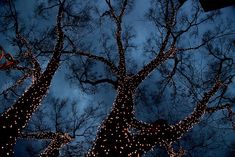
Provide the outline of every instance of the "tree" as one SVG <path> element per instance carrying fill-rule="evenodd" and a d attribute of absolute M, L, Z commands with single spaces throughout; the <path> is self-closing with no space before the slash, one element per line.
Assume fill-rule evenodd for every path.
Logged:
<path fill-rule="evenodd" d="M 66 34 L 64 30 L 67 26 L 70 20 L 80 23 L 75 25 L 79 28 L 83 27 L 82 25 L 89 20 L 85 12 L 81 12 L 76 15 L 69 14 L 69 3 L 58 0 L 38 5 L 38 14 L 42 14 L 42 11 L 47 11 L 49 5 L 49 10 L 52 9 L 57 8 L 56 21 L 56 26 L 51 25 L 50 30 L 43 30 L 40 26 L 39 28 L 34 25 L 27 26 L 27 31 L 21 21 L 22 19 L 16 6 L 17 1 L 6 1 L 2 8 L 1 24 L 2 26 L 1 33 L 6 37 L 10 37 L 9 42 L 18 49 L 18 52 L 6 53 L 5 49 L 1 46 L 1 59 L 7 60 L 0 66 L 0 71 L 9 71 L 16 70 L 16 76 L 20 78 L 11 86 L 1 92 L 5 99 L 8 99 L 9 95 L 13 92 L 13 99 L 16 95 L 16 101 L 6 110 L 1 114 L 0 121 L 1 128 L 0 129 L 1 136 L 0 141 L 0 156 L 13 156 L 13 149 L 17 138 L 51 139 L 50 143 L 45 150 L 40 156 L 58 156 L 60 147 L 74 139 L 72 136 L 66 133 L 59 131 L 54 132 L 50 131 L 40 132 L 23 132 L 34 112 L 35 112 L 46 95 L 51 84 L 52 79 L 60 64 L 62 51 L 66 50 L 65 38 Z M 44 71 L 40 64 L 41 60 L 38 59 L 45 48 L 51 51 L 52 55 Z M 32 81 L 27 89 L 23 94 L 18 95 L 17 91 L 20 86 L 25 85 L 29 77 L 31 77 Z M 38 31 L 42 34 L 36 39 L 33 38 L 30 33 L 32 30 L 36 32 Z M 47 42 L 49 41 L 54 41 L 54 45 Z M 22 71 L 22 74 L 17 73 Z M 77 21 L 73 20 L 77 18 Z"/>
<path fill-rule="evenodd" d="M 149 10 L 149 17 L 154 23 L 159 32 L 156 36 L 160 39 L 151 40 L 156 46 L 151 47 L 151 42 L 148 46 L 149 51 L 154 53 L 155 55 L 151 61 L 143 66 L 141 69 L 134 74 L 129 72 L 127 69 L 129 46 L 130 39 L 124 31 L 123 24 L 123 18 L 126 13 L 126 9 L 131 7 L 129 1 L 125 0 L 117 4 L 108 0 L 106 2 L 108 9 L 101 16 L 111 19 L 115 26 L 115 37 L 116 47 L 111 50 L 107 49 L 108 53 L 107 57 L 109 57 L 111 52 L 116 50 L 118 53 L 118 62 L 116 67 L 116 61 L 109 58 L 107 59 L 90 53 L 82 52 L 77 52 L 80 56 L 85 56 L 91 60 L 102 62 L 106 65 L 115 77 L 111 77 L 99 79 L 91 69 L 89 74 L 89 64 L 84 70 L 80 76 L 77 75 L 76 70 L 73 71 L 74 75 L 80 82 L 92 85 L 97 85 L 101 83 L 110 83 L 116 90 L 116 96 L 111 110 L 108 116 L 101 125 L 95 141 L 87 156 L 141 156 L 157 145 L 164 146 L 170 156 L 183 156 L 185 153 L 181 148 L 178 153 L 174 152 L 172 145 L 185 134 L 195 125 L 196 125 L 207 112 L 211 113 L 229 106 L 228 104 L 210 108 L 207 105 L 212 97 L 221 89 L 226 89 L 229 84 L 228 78 L 221 78 L 223 63 L 218 64 L 222 66 L 216 67 L 215 73 L 211 76 L 215 79 L 211 79 L 213 83 L 208 82 L 206 91 L 196 103 L 194 111 L 185 118 L 174 124 L 169 124 L 164 120 L 158 120 L 153 123 L 145 123 L 137 120 L 134 113 L 135 101 L 135 94 L 137 89 L 140 85 L 153 71 L 166 62 L 171 59 L 175 59 L 175 66 L 169 76 L 169 80 L 174 76 L 178 67 L 178 57 L 186 57 L 185 52 L 190 50 L 195 52 L 208 43 L 210 43 L 217 38 L 225 35 L 229 32 L 218 30 L 205 32 L 201 42 L 193 46 L 189 47 L 182 41 L 188 34 L 198 36 L 198 27 L 206 21 L 213 20 L 215 13 L 208 14 L 204 17 L 200 17 L 201 10 L 197 6 L 193 6 L 194 12 L 191 18 L 181 12 L 183 6 L 174 1 L 169 0 L 163 1 L 153 1 L 154 6 Z M 186 75 L 183 76 L 189 81 L 193 79 Z M 192 85 L 197 85 L 192 81 Z M 181 68 L 182 76 L 183 73 Z"/>
<path fill-rule="evenodd" d="M 187 132 L 200 122 L 204 115 L 213 114 L 217 111 L 227 109 L 229 121 L 233 121 L 232 103 L 234 103 L 234 98 L 228 93 L 234 77 L 234 55 L 232 55 L 233 48 L 219 51 L 217 42 L 221 39 L 227 39 L 235 30 L 224 25 L 212 27 L 212 30 L 205 30 L 204 25 L 216 25 L 212 22 L 218 16 L 218 12 L 204 14 L 196 2 L 189 4 L 189 2 L 181 3 L 171 0 L 152 1 L 152 5 L 148 8 L 148 12 L 144 17 L 155 25 L 150 27 L 147 41 L 141 50 L 146 52 L 137 59 L 132 53 L 140 49 L 134 40 L 139 33 L 134 31 L 135 25 L 131 25 L 126 18 L 130 16 L 135 3 L 130 0 L 104 1 L 105 6 L 101 5 L 95 6 L 96 2 L 92 2 L 80 8 L 75 6 L 75 2 L 68 0 L 59 1 L 54 0 L 37 6 L 37 12 L 43 18 L 49 18 L 54 8 L 58 7 L 56 27 L 50 27 L 45 33 L 37 34 L 39 40 L 27 39 L 22 34 L 23 28 L 19 27 L 18 15 L 13 1 L 7 2 L 9 11 L 7 9 L 4 17 L 8 23 L 3 28 L 2 32 L 7 32 L 12 21 L 15 35 L 13 42 L 19 48 L 20 54 L 25 54 L 31 63 L 32 67 L 22 66 L 21 58 L 15 57 L 17 61 L 1 69 L 8 70 L 16 69 L 24 72 L 23 76 L 11 87 L 6 90 L 11 92 L 28 77 L 33 77 L 33 81 L 25 92 L 17 98 L 15 103 L 7 110 L 3 112 L 0 118 L 0 131 L 1 135 L 0 144 L 0 156 L 13 156 L 13 147 L 17 138 L 51 139 L 50 143 L 41 156 L 58 156 L 60 147 L 73 140 L 75 136 L 71 136 L 67 130 L 60 132 L 63 128 L 58 129 L 58 119 L 55 119 L 56 132 L 49 131 L 31 132 L 23 132 L 23 130 L 38 107 L 42 99 L 46 95 L 54 75 L 59 66 L 61 55 L 73 54 L 73 57 L 64 58 L 70 66 L 71 74 L 68 78 L 74 82 L 78 81 L 84 91 L 97 93 L 102 88 L 100 84 L 109 84 L 116 95 L 111 110 L 100 126 L 95 140 L 91 149 L 87 152 L 87 156 L 140 156 L 152 150 L 156 145 L 165 149 L 169 156 L 183 156 L 187 152 L 179 146 L 178 153 L 174 151 L 175 143 L 184 137 Z M 176 111 L 183 110 L 177 115 L 180 119 L 176 118 L 171 114 L 172 121 L 162 118 L 152 119 L 151 122 L 141 121 L 136 109 L 141 99 L 145 101 L 153 95 L 154 90 L 148 94 L 144 84 L 151 76 L 158 81 L 159 92 L 157 95 L 159 99 L 168 94 L 173 101 L 180 100 Z M 204 64 L 205 70 L 208 75 L 199 75 L 197 71 L 202 69 L 192 65 L 192 58 L 198 58 L 202 50 L 206 51 L 206 60 L 211 61 L 209 65 Z M 53 54 L 44 72 L 38 61 L 39 56 L 45 56 Z M 183 104 L 195 104 L 195 109 L 185 117 Z M 54 32 L 57 32 L 54 50 L 50 50 L 55 37 Z M 182 86 L 181 78 L 185 81 L 189 88 Z M 89 30 L 90 25 L 86 23 L 91 20 L 94 27 Z M 76 35 L 82 32 L 82 40 Z M 185 7 L 186 5 L 191 7 L 191 12 Z M 184 100 L 183 94 L 187 95 L 188 99 Z M 83 10 L 78 13 L 77 8 Z M 36 57 L 33 51 L 38 52 Z M 165 106 L 169 109 L 170 103 Z M 151 87 L 156 83 L 150 83 Z M 111 88 L 104 86 L 107 90 Z M 151 101 L 153 107 L 155 102 Z M 23 53 L 26 49 L 28 53 Z M 76 126 L 73 130 L 77 131 Z M 89 12 L 91 7 L 93 11 Z"/>
<path fill-rule="evenodd" d="M 59 156 L 60 153 L 63 156 L 83 156 L 87 151 L 89 147 L 88 143 L 92 143 L 94 137 L 96 132 L 95 130 L 98 126 L 100 120 L 105 115 L 102 110 L 103 106 L 102 103 L 96 104 L 88 105 L 83 109 L 79 108 L 79 104 L 74 101 L 70 102 L 68 99 L 64 99 L 60 100 L 59 98 L 48 99 L 47 103 L 52 105 L 39 109 L 35 114 L 28 126 L 21 135 L 22 141 L 27 141 L 27 145 L 26 147 L 27 151 L 30 156 L 38 156 L 39 152 L 45 153 L 49 156 L 45 149 L 49 147 L 48 142 L 58 134 L 58 137 L 62 133 L 70 137 L 69 143 L 62 149 L 54 149 L 59 152 L 54 156 Z M 37 140 L 41 139 L 42 146 L 39 150 L 39 147 L 35 147 L 35 142 L 31 139 Z M 66 144 L 66 142 L 55 141 L 59 144 Z M 53 136 L 50 134 L 55 134 Z"/>
<path fill-rule="evenodd" d="M 1 127 L 0 129 L 1 137 L 0 142 L 1 140 L 0 147 L 0 156 L 13 156 L 13 147 L 16 141 L 17 136 L 18 137 L 22 130 L 27 124 L 33 113 L 38 107 L 42 99 L 46 94 L 51 82 L 53 76 L 59 65 L 60 60 L 61 52 L 63 48 L 63 33 L 62 29 L 61 24 L 63 13 L 63 8 L 64 2 L 59 3 L 59 11 L 58 9 L 56 28 L 57 35 L 57 39 L 55 47 L 53 51 L 53 55 L 45 71 L 41 73 L 40 66 L 36 60 L 32 60 L 35 69 L 33 75 L 34 79 L 33 80 L 33 84 L 29 87 L 27 91 L 23 93 L 21 97 L 19 97 L 17 101 L 6 111 L 1 115 L 0 120 Z M 17 20 L 15 20 L 16 32 L 16 37 L 22 42 L 20 43 L 26 44 L 26 40 L 19 34 L 19 28 L 17 28 Z M 9 8 L 14 10 L 15 12 L 15 8 Z M 30 52 L 30 47 L 29 50 Z"/>

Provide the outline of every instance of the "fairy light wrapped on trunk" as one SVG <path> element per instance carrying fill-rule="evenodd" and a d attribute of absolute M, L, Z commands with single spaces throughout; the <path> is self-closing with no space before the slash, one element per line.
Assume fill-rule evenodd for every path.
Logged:
<path fill-rule="evenodd" d="M 60 3 L 57 18 L 56 28 L 57 38 L 56 44 L 53 51 L 53 55 L 47 66 L 45 71 L 41 74 L 37 81 L 34 82 L 11 107 L 0 116 L 0 156 L 13 156 L 14 152 L 13 153 L 13 148 L 16 142 L 17 137 L 18 137 L 22 130 L 26 126 L 32 115 L 36 111 L 40 104 L 43 98 L 47 93 L 48 90 L 51 83 L 52 78 L 54 74 L 58 68 L 60 61 L 61 52 L 63 47 L 63 37 L 64 37 L 61 24 L 63 15 L 63 3 Z"/>

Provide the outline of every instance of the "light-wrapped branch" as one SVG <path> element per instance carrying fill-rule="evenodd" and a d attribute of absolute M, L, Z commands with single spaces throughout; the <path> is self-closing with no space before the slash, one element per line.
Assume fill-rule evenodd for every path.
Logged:
<path fill-rule="evenodd" d="M 69 134 L 60 132 L 55 133 L 51 132 L 46 132 L 26 133 L 24 132 L 19 135 L 20 138 L 33 139 L 43 139 L 47 140 L 47 139 L 51 140 L 50 144 L 48 146 L 44 151 L 45 152 L 41 153 L 40 157 L 58 157 L 59 151 L 59 149 L 66 144 L 72 141 L 73 139 Z"/>
<path fill-rule="evenodd" d="M 123 77 L 126 73 L 125 56 L 125 50 L 123 46 L 122 35 L 122 20 L 124 13 L 126 9 L 127 4 L 127 0 L 124 1 L 122 6 L 121 11 L 119 15 L 116 14 L 113 7 L 112 6 L 111 2 L 108 0 L 106 0 L 106 2 L 109 8 L 109 12 L 112 18 L 114 19 L 116 26 L 115 36 L 118 49 L 119 56 L 119 60 L 118 73 L 119 77 Z"/>
<path fill-rule="evenodd" d="M 23 132 L 19 134 L 19 137 L 25 139 L 46 139 L 44 140 L 49 139 L 54 139 L 56 137 L 57 133 L 49 132 L 29 132 L 31 133 L 25 132 Z"/>
<path fill-rule="evenodd" d="M 22 36 L 22 35 L 18 33 L 16 36 L 20 41 L 23 45 L 25 45 L 28 51 L 25 55 L 25 56 L 29 57 L 31 62 L 33 66 L 33 70 L 32 71 L 34 79 L 32 80 L 34 81 L 38 80 L 41 75 L 42 71 L 41 73 L 41 68 L 39 63 L 35 57 L 34 56 L 32 52 L 32 48 L 28 42 L 27 42 L 26 38 Z"/>
<path fill-rule="evenodd" d="M 186 155 L 186 151 L 182 148 L 180 147 L 179 151 L 177 152 L 175 152 L 171 144 L 167 144 L 166 143 L 165 148 L 169 156 L 170 157 L 184 157 L 182 156 Z"/>
<path fill-rule="evenodd" d="M 53 136 L 53 137 L 50 143 L 44 151 L 44 152 L 40 154 L 40 157 L 58 157 L 59 155 L 59 151 L 61 148 L 63 146 L 72 141 L 73 139 L 69 134 L 65 133 L 55 133 Z"/>
<path fill-rule="evenodd" d="M 134 76 L 133 77 L 134 86 L 137 87 L 146 77 L 160 65 L 166 61 L 168 59 L 172 57 L 176 54 L 177 50 L 173 45 L 172 46 L 168 51 L 164 53 L 160 53 L 159 51 L 159 53 L 151 62 L 146 65 Z"/>
<path fill-rule="evenodd" d="M 57 41 L 54 50 L 53 55 L 46 68 L 46 69 L 38 80 L 30 86 L 14 104 L 6 111 L 0 116 L 0 156 L 13 156 L 13 147 L 16 141 L 16 139 L 19 135 L 24 127 L 26 126 L 32 115 L 36 110 L 39 106 L 43 98 L 47 93 L 47 91 L 51 83 L 52 78 L 59 65 L 61 53 L 63 46 L 63 33 L 61 25 L 63 12 L 63 2 L 59 8 L 57 16 Z"/>
<path fill-rule="evenodd" d="M 217 81 L 213 87 L 211 88 L 209 92 L 205 93 L 203 97 L 198 103 L 195 109 L 189 116 L 182 120 L 178 123 L 174 125 L 170 125 L 164 120 L 158 120 L 155 122 L 151 124 L 144 123 L 134 119 L 131 126 L 139 130 L 134 136 L 134 140 L 135 144 L 133 144 L 137 146 L 137 153 L 141 155 L 153 148 L 154 146 L 159 145 L 163 147 L 169 146 L 177 140 L 181 138 L 184 134 L 196 124 L 199 122 L 201 117 L 205 114 L 207 107 L 207 102 L 208 104 L 210 98 L 219 90 L 222 85 L 222 84 L 218 79 Z M 166 147 L 169 148 L 171 147 Z"/>
<path fill-rule="evenodd" d="M 18 20 L 18 17 L 15 5 L 13 5 L 15 4 L 9 1 L 8 6 L 9 4 L 10 12 L 10 16 L 11 16 L 14 23 L 14 26 L 16 37 L 22 45 L 25 45 L 29 52 L 27 52 L 31 55 L 29 55 L 34 68 L 33 71 L 33 75 L 36 79 L 34 80 L 36 80 L 40 77 L 41 71 L 40 65 L 36 59 L 32 54 L 32 49 L 30 45 L 27 41 L 25 37 L 23 37 L 20 33 L 20 28 Z M 21 67 L 17 66 L 17 64 L 19 63 L 15 62 L 13 68 L 18 69 L 16 70 L 21 70 Z"/>
<path fill-rule="evenodd" d="M 204 94 L 203 98 L 199 101 L 195 109 L 189 116 L 182 120 L 178 123 L 177 124 L 172 126 L 172 134 L 176 135 L 173 137 L 175 138 L 179 138 L 196 124 L 200 121 L 200 119 L 205 113 L 207 109 L 207 105 L 209 101 L 209 100 L 223 85 L 218 79 L 212 89 L 208 92 Z"/>

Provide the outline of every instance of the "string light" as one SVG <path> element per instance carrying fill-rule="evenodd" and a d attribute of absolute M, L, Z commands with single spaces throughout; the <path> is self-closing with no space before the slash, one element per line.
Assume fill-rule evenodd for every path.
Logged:
<path fill-rule="evenodd" d="M 59 132 L 54 133 L 52 132 L 40 132 L 26 133 L 24 132 L 20 134 L 19 137 L 25 139 L 50 139 L 51 141 L 50 143 L 44 151 L 40 155 L 40 157 L 49 157 L 58 156 L 59 150 L 61 147 L 70 142 L 74 139 L 74 138 L 69 135 L 70 134 Z"/>
<path fill-rule="evenodd" d="M 111 6 L 110 1 L 106 0 L 109 5 L 112 16 L 115 19 L 117 27 L 116 34 L 116 40 L 119 51 L 119 66 L 117 70 L 113 64 L 109 64 L 108 61 L 93 55 L 83 53 L 90 58 L 97 58 L 111 67 L 115 74 L 117 73 L 118 77 L 117 86 L 117 95 L 110 113 L 106 119 L 102 124 L 92 148 L 88 152 L 87 157 L 92 157 L 97 156 L 101 157 L 106 156 L 140 156 L 152 149 L 157 145 L 165 147 L 171 157 L 184 155 L 185 153 L 181 148 L 178 154 L 174 152 L 172 145 L 176 140 L 180 138 L 197 123 L 204 114 L 207 108 L 207 104 L 209 100 L 221 86 L 221 82 L 217 81 L 214 87 L 209 92 L 205 93 L 203 98 L 197 105 L 193 113 L 175 125 L 170 125 L 162 121 L 158 121 L 152 124 L 149 124 L 135 119 L 134 114 L 134 97 L 135 91 L 139 84 L 155 69 L 169 58 L 174 57 L 177 50 L 173 43 L 170 49 L 166 52 L 161 51 L 154 59 L 135 75 L 131 77 L 126 76 L 125 56 L 121 36 L 121 18 L 124 13 L 127 1 L 124 1 L 124 7 L 119 16 L 116 16 Z M 61 4 L 59 8 L 57 19 L 57 41 L 54 50 L 53 56 L 46 69 L 42 74 L 39 73 L 40 69 L 35 67 L 35 79 L 27 91 L 18 99 L 14 105 L 1 115 L 0 120 L 0 156 L 13 156 L 13 147 L 22 130 L 27 124 L 33 113 L 38 108 L 39 104 L 45 95 L 51 83 L 52 78 L 59 65 L 60 58 L 63 45 L 63 34 L 61 26 L 61 22 L 63 13 L 63 5 Z M 73 139 L 67 134 L 61 133 L 57 133 L 52 135 L 45 134 L 37 135 L 40 138 L 48 138 L 52 139 L 51 142 L 47 148 L 41 155 L 41 157 L 50 157 L 57 156 L 61 147 Z"/>
<path fill-rule="evenodd" d="M 40 154 L 40 157 L 58 157 L 60 148 L 66 144 L 72 141 L 73 139 L 69 134 L 65 133 L 56 133 L 52 139 L 50 143 L 44 151 L 44 152 Z"/>
<path fill-rule="evenodd" d="M 119 81 L 118 87 L 117 96 L 114 102 L 113 107 L 107 119 L 103 122 L 97 135 L 97 137 L 92 147 L 88 152 L 87 157 L 102 156 L 140 156 L 144 154 L 151 149 L 157 145 L 165 147 L 170 157 L 183 156 L 186 152 L 181 148 L 178 153 L 175 153 L 171 145 L 177 140 L 181 138 L 184 134 L 196 124 L 204 114 L 207 108 L 207 104 L 210 98 L 218 91 L 222 84 L 218 80 L 209 92 L 205 93 L 201 101 L 199 101 L 195 109 L 189 116 L 182 120 L 178 123 L 174 125 L 168 125 L 165 121 L 159 120 L 152 124 L 150 124 L 136 120 L 134 116 L 133 110 L 134 102 L 133 103 L 134 97 L 135 87 L 132 78 L 126 77 L 123 81 Z M 133 128 L 138 130 L 133 132 Z"/>
<path fill-rule="evenodd" d="M 13 151 L 13 147 L 16 143 L 16 139 L 20 134 L 22 129 L 26 126 L 32 115 L 36 110 L 39 106 L 43 98 L 47 93 L 49 87 L 53 76 L 59 65 L 61 53 L 63 46 L 63 33 L 61 23 L 63 12 L 63 4 L 61 4 L 59 8 L 57 19 L 57 40 L 52 58 L 48 64 L 47 68 L 43 73 L 38 79 L 38 80 L 33 82 L 33 83 L 11 107 L 0 116 L 0 156 L 13 156 L 14 152 Z"/>

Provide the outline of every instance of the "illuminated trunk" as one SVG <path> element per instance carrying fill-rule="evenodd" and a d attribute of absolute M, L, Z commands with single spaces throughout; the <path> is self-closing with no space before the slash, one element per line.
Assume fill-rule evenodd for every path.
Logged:
<path fill-rule="evenodd" d="M 154 147 L 157 146 L 165 147 L 170 155 L 177 156 L 177 153 L 174 153 L 173 149 L 170 145 L 179 139 L 190 129 L 199 122 L 201 118 L 204 114 L 206 110 L 209 99 L 218 91 L 222 84 L 218 80 L 216 83 L 204 96 L 201 101 L 199 101 L 195 109 L 189 116 L 182 120 L 178 123 L 174 125 L 169 125 L 166 121 L 162 120 L 158 120 L 152 124 L 150 124 L 136 120 L 134 116 L 134 105 L 133 98 L 134 88 L 130 85 L 126 85 L 129 81 L 123 81 L 122 88 L 118 88 L 118 93 L 113 105 L 113 107 L 109 115 L 102 124 L 98 133 L 92 149 L 88 152 L 87 157 L 101 157 L 108 156 L 112 157 L 115 156 L 119 157 L 128 156 L 134 157 L 135 156 L 141 156 Z M 182 150 L 179 154 L 183 155 L 184 153 Z"/>
<path fill-rule="evenodd" d="M 32 115 L 37 109 L 39 106 L 43 98 L 46 94 L 51 82 L 53 76 L 55 72 L 58 67 L 59 63 L 59 58 L 57 58 L 58 61 L 54 61 L 54 64 L 51 64 L 51 68 L 50 69 L 45 71 L 45 72 L 35 84 L 31 85 L 27 91 L 16 101 L 16 103 L 5 112 L 1 115 L 0 120 L 0 156 L 13 156 L 13 146 L 15 145 L 16 139 L 21 132 L 24 127 L 26 126 Z"/>
<path fill-rule="evenodd" d="M 50 81 L 52 77 L 46 77 L 41 79 L 36 83 L 38 84 L 33 84 L 16 102 L 16 103 L 5 112 L 1 115 L 0 120 L 0 147 L 1 145 L 0 152 L 0 156 L 13 156 L 13 146 L 15 145 L 16 139 L 21 131 L 26 126 L 32 115 L 34 111 L 35 112 L 39 105 L 42 99 L 45 95 L 47 91 L 50 84 Z"/>
<path fill-rule="evenodd" d="M 101 157 L 106 156 L 121 156 L 125 156 L 133 151 L 133 139 L 129 131 L 131 122 L 133 117 L 133 95 L 131 91 L 128 87 L 120 90 L 118 90 L 118 94 L 114 102 L 112 110 L 108 117 L 104 121 L 100 127 L 95 143 L 92 148 L 88 153 L 87 156 L 91 157 L 93 156 L 97 156 Z"/>
<path fill-rule="evenodd" d="M 43 98 L 47 93 L 49 87 L 51 83 L 52 78 L 59 65 L 61 53 L 63 46 L 63 34 L 61 26 L 61 22 L 63 11 L 63 5 L 61 4 L 58 11 L 57 20 L 57 41 L 55 47 L 53 51 L 53 55 L 45 70 L 38 80 L 33 83 L 12 106 L 0 116 L 0 157 L 13 156 L 13 148 L 15 144 L 17 138 L 21 132 L 24 127 L 26 126 L 32 115 L 36 110 L 39 106 Z"/>

